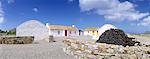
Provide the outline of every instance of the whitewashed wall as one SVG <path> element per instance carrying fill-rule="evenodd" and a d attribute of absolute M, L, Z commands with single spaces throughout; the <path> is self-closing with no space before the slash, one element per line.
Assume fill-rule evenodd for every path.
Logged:
<path fill-rule="evenodd" d="M 88 31 L 84 31 L 84 35 L 88 35 Z"/>
<path fill-rule="evenodd" d="M 84 31 L 84 35 L 92 35 L 92 31 Z"/>
<path fill-rule="evenodd" d="M 68 31 L 68 35 L 71 36 L 79 36 L 79 31 Z M 71 32 L 71 33 L 70 34 L 70 32 Z M 76 32 L 76 33 L 75 34 L 75 32 Z"/>
<path fill-rule="evenodd" d="M 64 36 L 64 31 L 63 30 L 51 30 L 51 33 L 50 34 L 54 36 Z M 59 33 L 57 32 L 59 31 Z"/>
<path fill-rule="evenodd" d="M 57 37 L 61 36 L 65 36 L 65 30 L 50 30 L 49 33 L 49 34 Z M 67 31 L 67 36 L 79 36 L 79 31 L 76 31 L 76 34 L 75 31 Z M 59 31 L 60 33 L 57 32 Z M 70 34 L 70 32 L 71 32 L 71 33 Z"/>

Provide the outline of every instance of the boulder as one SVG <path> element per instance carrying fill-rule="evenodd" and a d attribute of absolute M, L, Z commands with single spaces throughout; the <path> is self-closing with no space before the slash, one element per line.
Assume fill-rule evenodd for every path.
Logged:
<path fill-rule="evenodd" d="M 107 30 L 103 33 L 102 34 L 96 42 L 98 43 L 102 43 L 113 44 L 127 46 L 127 45 L 130 46 L 134 46 L 135 43 L 141 43 L 139 42 L 133 41 L 131 40 L 135 38 L 130 38 L 124 33 L 125 32 L 119 29 L 109 29 L 111 30 Z"/>

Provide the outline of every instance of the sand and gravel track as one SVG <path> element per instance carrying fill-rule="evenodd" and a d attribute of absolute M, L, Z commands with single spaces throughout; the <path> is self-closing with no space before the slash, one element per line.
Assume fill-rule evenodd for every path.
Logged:
<path fill-rule="evenodd" d="M 51 43 L 39 44 L 26 44 L 22 45 L 24 44 L 18 45 L 0 45 L 0 59 L 76 59 L 72 56 L 68 55 L 64 53 L 62 48 L 64 47 L 64 44 L 60 42 L 55 42 Z"/>

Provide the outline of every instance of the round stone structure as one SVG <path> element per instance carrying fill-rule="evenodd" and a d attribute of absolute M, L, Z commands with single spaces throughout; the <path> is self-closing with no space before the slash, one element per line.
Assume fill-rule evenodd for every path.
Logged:
<path fill-rule="evenodd" d="M 44 40 L 48 41 L 49 37 L 49 31 L 45 24 L 42 23 L 36 20 L 31 20 L 27 21 L 23 23 L 16 28 L 16 36 L 34 36 L 34 42 L 35 42 L 39 41 Z"/>

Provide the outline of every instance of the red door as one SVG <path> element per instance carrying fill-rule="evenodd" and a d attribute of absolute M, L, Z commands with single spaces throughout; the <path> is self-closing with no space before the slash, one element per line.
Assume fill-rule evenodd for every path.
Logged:
<path fill-rule="evenodd" d="M 67 36 L 67 30 L 65 30 L 65 36 Z"/>

